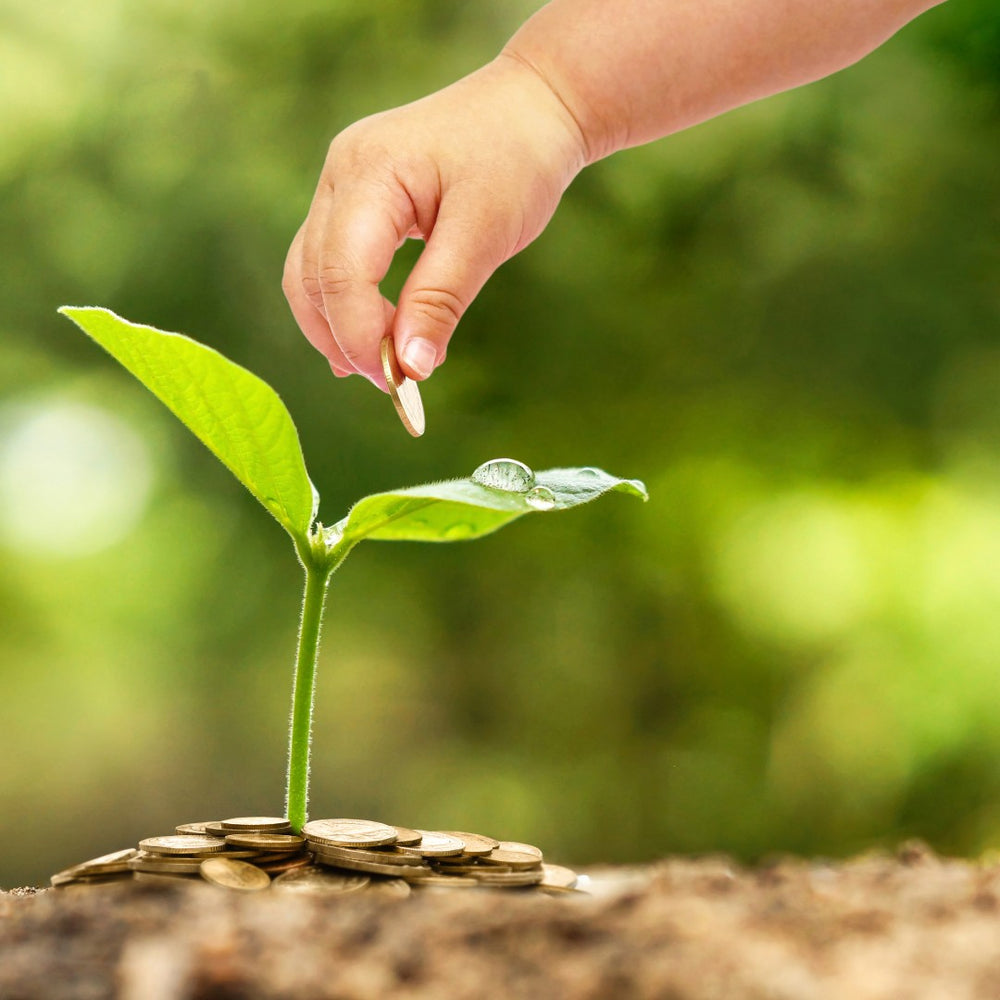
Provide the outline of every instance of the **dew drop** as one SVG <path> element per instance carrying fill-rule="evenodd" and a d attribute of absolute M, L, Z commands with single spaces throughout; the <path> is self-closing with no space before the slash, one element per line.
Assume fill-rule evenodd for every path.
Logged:
<path fill-rule="evenodd" d="M 512 459 L 495 459 L 482 464 L 472 474 L 471 479 L 479 485 L 508 492 L 527 493 L 533 487 L 535 479 L 533 471 L 523 463 Z"/>
<path fill-rule="evenodd" d="M 557 503 L 555 494 L 549 488 L 542 486 L 536 486 L 527 493 L 525 497 L 526 502 L 535 509 L 541 511 L 545 511 L 553 509 Z"/>
<path fill-rule="evenodd" d="M 601 470 L 594 467 L 583 467 L 578 470 L 578 475 L 580 478 L 593 479 L 601 478 Z"/>

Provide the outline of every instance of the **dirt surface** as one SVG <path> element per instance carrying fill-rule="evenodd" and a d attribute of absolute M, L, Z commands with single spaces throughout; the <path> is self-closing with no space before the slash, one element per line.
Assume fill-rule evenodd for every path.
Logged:
<path fill-rule="evenodd" d="M 69 890 L 18 890 L 0 895 L 0 996 L 1 1000 L 240 998 L 373 999 L 391 997 L 460 1000 L 467 998 L 656 998 L 660 1000 L 842 1000 L 1000 998 L 1000 867 L 938 858 L 919 845 L 908 845 L 894 857 L 868 856 L 837 864 L 787 860 L 748 870 L 723 859 L 669 860 L 640 871 L 593 872 L 596 896 L 559 898 L 511 891 L 427 891 L 399 900 L 361 895 L 316 897 L 265 892 L 247 895 L 196 884 L 80 886 Z"/>

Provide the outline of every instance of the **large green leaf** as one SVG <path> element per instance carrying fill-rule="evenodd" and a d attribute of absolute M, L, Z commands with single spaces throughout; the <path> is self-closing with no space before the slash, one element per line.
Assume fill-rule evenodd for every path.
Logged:
<path fill-rule="evenodd" d="M 306 538 L 316 511 L 317 496 L 308 476 L 296 428 L 280 397 L 263 380 L 212 349 L 185 336 L 126 321 L 107 309 L 64 307 L 60 310 L 130 371 L 194 433 L 294 537 Z"/>
<path fill-rule="evenodd" d="M 481 537 L 526 514 L 541 511 L 570 509 L 613 491 L 624 492 L 647 500 L 646 488 L 640 481 L 620 479 L 598 469 L 589 467 L 555 469 L 529 474 L 534 478 L 522 489 L 494 488 L 469 477 L 371 495 L 358 502 L 344 519 L 330 530 L 330 542 L 339 547 L 350 547 L 364 539 L 386 540 L 455 541 Z"/>

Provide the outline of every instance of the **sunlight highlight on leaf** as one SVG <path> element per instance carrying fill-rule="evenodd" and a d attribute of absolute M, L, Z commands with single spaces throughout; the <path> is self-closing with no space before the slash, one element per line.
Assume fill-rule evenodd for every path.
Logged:
<path fill-rule="evenodd" d="M 185 336 L 129 322 L 106 309 L 64 307 L 59 311 L 72 320 L 135 376 L 181 420 L 251 492 L 293 537 L 306 538 L 315 514 L 318 497 L 308 477 L 296 429 L 283 402 L 267 383 L 216 351 Z"/>

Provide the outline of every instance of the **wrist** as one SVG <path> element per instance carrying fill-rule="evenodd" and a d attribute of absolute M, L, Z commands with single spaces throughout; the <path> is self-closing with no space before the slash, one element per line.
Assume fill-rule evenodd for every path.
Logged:
<path fill-rule="evenodd" d="M 580 114 L 574 100 L 566 98 L 564 87 L 548 73 L 544 67 L 520 50 L 512 39 L 500 52 L 490 67 L 516 77 L 527 98 L 531 108 L 540 113 L 555 133 L 564 152 L 564 157 L 572 177 L 589 164 L 610 152 L 596 153 L 595 135 L 588 127 L 588 119 Z"/>

